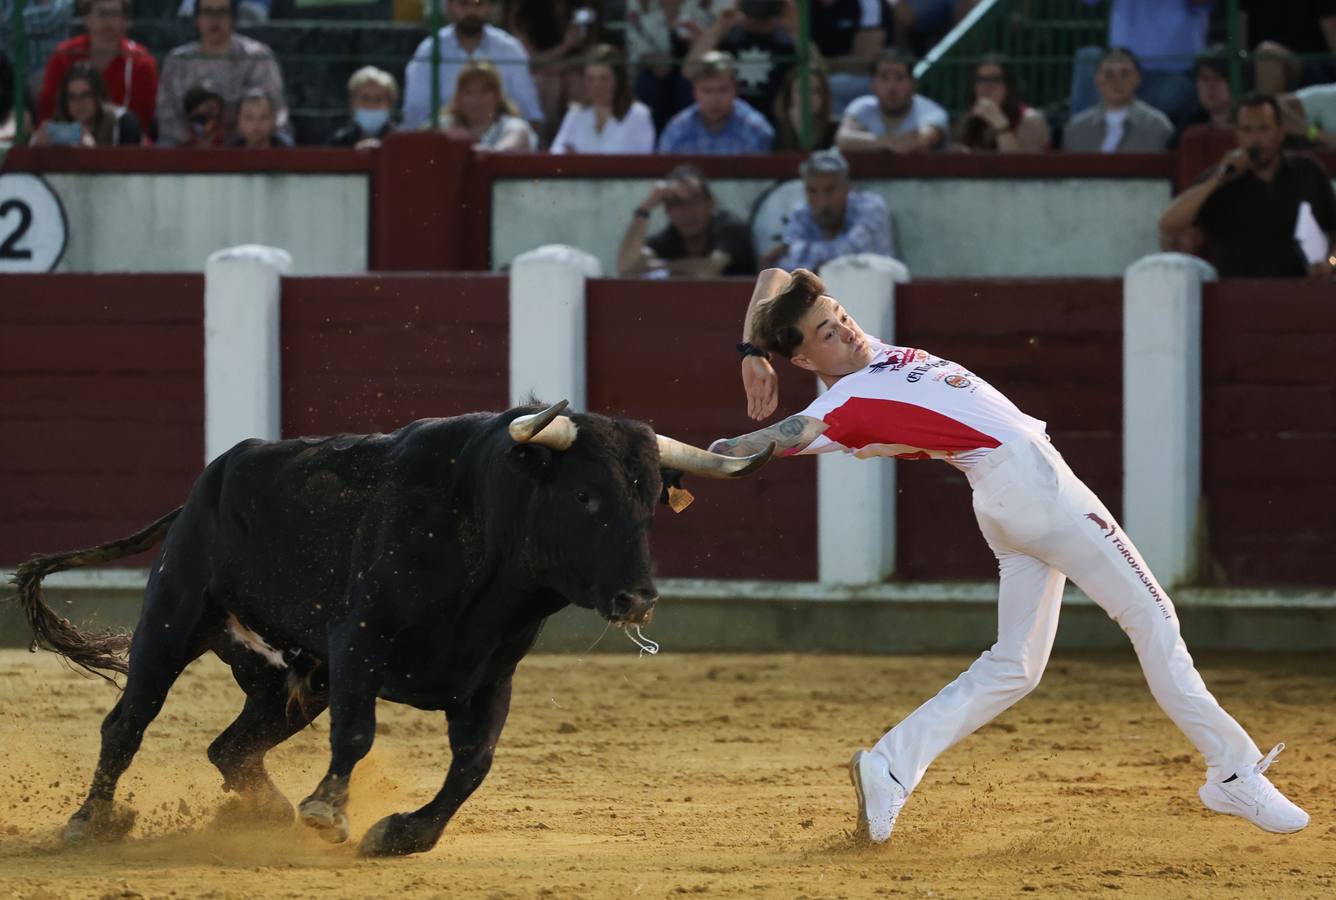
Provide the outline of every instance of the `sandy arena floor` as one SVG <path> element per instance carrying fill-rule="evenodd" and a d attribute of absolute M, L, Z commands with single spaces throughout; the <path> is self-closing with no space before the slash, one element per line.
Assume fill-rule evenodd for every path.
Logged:
<path fill-rule="evenodd" d="M 86 788 L 97 750 L 98 722 L 114 700 L 111 688 L 67 670 L 51 654 L 0 651 L 0 897 L 673 897 L 683 895 L 835 898 L 891 895 L 973 897 L 1121 891 L 1120 897 L 1336 897 L 1336 660 L 1312 658 L 1206 658 L 1202 666 L 1207 682 L 1266 748 L 1282 738 L 1290 745 L 1270 773 L 1314 818 L 1305 833 L 1279 837 L 1201 808 L 1195 793 L 1202 771 L 1190 747 L 1152 703 L 1131 656 L 1058 657 L 1037 692 L 940 760 L 908 805 L 889 846 L 862 850 L 850 841 L 854 804 L 845 768 L 848 755 L 955 675 L 969 659 L 673 655 L 637 658 L 632 647 L 625 656 L 534 656 L 521 665 L 511 718 L 490 776 L 429 854 L 390 862 L 355 858 L 355 839 L 383 813 L 416 807 L 438 788 L 449 756 L 438 717 L 383 702 L 379 739 L 354 781 L 352 842 L 331 848 L 299 827 L 249 833 L 211 831 L 207 822 L 223 795 L 203 749 L 240 708 L 241 696 L 222 664 L 207 656 L 180 680 L 120 789 L 141 814 L 131 840 L 116 847 L 68 851 L 54 837 Z M 327 718 L 269 756 L 275 779 L 295 802 L 313 788 L 326 763 Z"/>

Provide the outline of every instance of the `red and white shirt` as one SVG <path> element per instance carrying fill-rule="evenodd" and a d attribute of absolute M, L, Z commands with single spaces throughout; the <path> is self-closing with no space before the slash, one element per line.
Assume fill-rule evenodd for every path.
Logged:
<path fill-rule="evenodd" d="M 918 349 L 888 345 L 868 336 L 876 355 L 866 368 L 843 377 L 800 414 L 823 421 L 829 428 L 801 452 L 811 454 L 841 450 L 863 458 L 878 456 L 912 459 L 942 459 L 965 472 L 990 451 L 1008 441 L 1045 434 L 1045 423 L 1021 412 L 1010 400 L 978 376 L 958 364 Z"/>

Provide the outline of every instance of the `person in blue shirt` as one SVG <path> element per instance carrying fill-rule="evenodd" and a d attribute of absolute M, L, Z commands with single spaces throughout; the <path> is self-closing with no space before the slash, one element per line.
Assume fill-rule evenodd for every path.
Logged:
<path fill-rule="evenodd" d="M 542 125 L 544 117 L 530 69 L 528 53 L 520 41 L 505 31 L 486 23 L 485 16 L 488 6 L 484 0 L 450 0 L 448 8 L 453 22 L 440 30 L 439 100 L 443 107 L 449 105 L 453 97 L 459 73 L 472 61 L 481 60 L 492 63 L 500 74 L 505 94 L 513 100 L 521 116 L 533 124 Z M 406 68 L 403 115 L 403 125 L 411 129 L 423 127 L 431 122 L 432 41 L 428 36 L 419 44 Z"/>
<path fill-rule="evenodd" d="M 659 140 L 658 151 L 662 153 L 685 154 L 732 154 L 765 153 L 770 150 L 774 137 L 774 129 L 762 114 L 738 97 L 734 61 L 730 55 L 721 51 L 712 51 L 702 56 L 691 74 L 695 103 L 672 118 L 664 128 Z"/>
<path fill-rule="evenodd" d="M 872 65 L 872 94 L 855 99 L 846 109 L 836 136 L 836 145 L 846 153 L 874 151 L 905 153 L 947 149 L 950 117 L 941 106 L 916 92 L 917 84 L 913 73 L 915 58 L 903 50 L 893 48 L 879 52 Z"/>
<path fill-rule="evenodd" d="M 776 266 L 789 271 L 800 268 L 814 270 L 833 258 L 858 253 L 872 253 L 893 257 L 894 249 L 890 218 L 885 200 L 879 195 L 871 192 L 851 190 L 848 163 L 837 148 L 814 152 L 800 167 L 805 197 L 791 212 L 781 240 L 762 257 L 762 268 Z"/>

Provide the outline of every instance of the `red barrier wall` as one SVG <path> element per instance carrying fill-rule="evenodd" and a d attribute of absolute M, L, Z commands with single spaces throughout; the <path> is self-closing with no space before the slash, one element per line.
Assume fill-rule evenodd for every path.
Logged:
<path fill-rule="evenodd" d="M 1119 515 L 1121 511 L 1122 304 L 1120 279 L 1030 279 L 989 281 L 923 280 L 900 286 L 897 291 L 897 343 L 921 348 L 966 366 L 1006 394 L 1025 412 L 1048 422 L 1049 435 L 1079 476 Z M 996 574 L 996 561 L 981 536 L 973 514 L 969 487 L 963 475 L 948 465 L 927 461 L 900 461 L 898 466 L 897 574 L 908 579 L 984 578 Z"/>
<path fill-rule="evenodd" d="M 590 410 L 641 419 L 666 435 L 705 447 L 715 438 L 738 435 L 758 426 L 747 418 L 735 346 L 751 290 L 750 279 L 730 281 L 694 282 L 604 280 L 589 282 L 587 354 Z M 753 478 L 727 484 L 696 478 L 686 482 L 697 502 L 677 516 L 661 506 L 654 525 L 653 549 L 662 576 L 716 578 L 816 579 L 816 496 L 814 460 L 777 460 Z M 815 382 L 789 367 L 781 373 L 781 404 L 775 420 L 801 410 L 815 395 Z"/>
<path fill-rule="evenodd" d="M 0 564 L 13 564 L 32 555 L 85 547 L 128 535 L 183 502 L 203 462 L 203 393 L 202 278 L 197 275 L 0 275 L 0 510 Z M 147 556 L 121 563 L 146 565 Z"/>
<path fill-rule="evenodd" d="M 1203 475 L 1210 574 L 1215 583 L 1262 585 L 1286 584 L 1336 586 L 1336 474 L 1336 370 L 1332 363 L 1336 342 L 1336 288 L 1328 283 L 1233 280 L 1207 285 L 1203 306 Z"/>
<path fill-rule="evenodd" d="M 0 305 L 0 561 L 8 565 L 35 553 L 87 546 L 129 533 L 183 501 L 203 462 L 202 279 L 193 275 L 5 276 Z M 1203 485 L 1211 579 L 1218 584 L 1336 584 L 1336 478 L 1327 473 L 1336 448 L 1336 380 L 1329 357 L 1336 340 L 1336 305 L 1330 284 L 1234 281 L 1207 286 L 1203 318 Z M 500 275 L 377 275 L 360 278 L 287 278 L 283 288 L 283 430 L 286 435 L 393 429 L 416 418 L 507 406 L 508 285 Z M 897 340 L 962 362 L 1041 419 L 1078 474 L 1118 513 L 1121 506 L 1121 289 L 1118 281 L 919 281 L 899 288 Z M 664 433 L 699 444 L 748 429 L 733 343 L 749 291 L 747 281 L 680 283 L 607 280 L 589 283 L 589 407 L 645 420 Z M 808 579 L 816 576 L 815 465 L 803 459 L 779 461 L 757 478 L 733 485 L 692 480 L 698 503 L 680 516 L 660 515 L 655 540 L 661 574 L 674 576 Z M 973 521 L 965 479 L 946 465 L 907 461 L 899 465 L 899 574 L 906 579 L 988 577 L 995 567 Z M 816 392 L 810 380 L 781 363 L 782 415 L 800 410 Z"/>
<path fill-rule="evenodd" d="M 407 275 L 379 274 L 365 277 L 290 277 L 283 280 L 281 320 L 283 436 L 392 430 L 417 419 L 508 407 L 508 280 L 504 276 L 459 274 Z"/>

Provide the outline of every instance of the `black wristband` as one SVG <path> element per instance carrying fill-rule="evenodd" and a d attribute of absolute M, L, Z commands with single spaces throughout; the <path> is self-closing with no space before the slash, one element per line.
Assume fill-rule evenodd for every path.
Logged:
<path fill-rule="evenodd" d="M 641 207 L 637 207 L 634 211 L 633 215 L 638 218 L 647 219 L 651 218 L 651 211 L 645 209 Z"/>
<path fill-rule="evenodd" d="M 769 353 L 755 346 L 749 342 L 745 341 L 737 344 L 736 349 L 744 358 L 750 356 L 755 356 L 769 359 Z"/>

